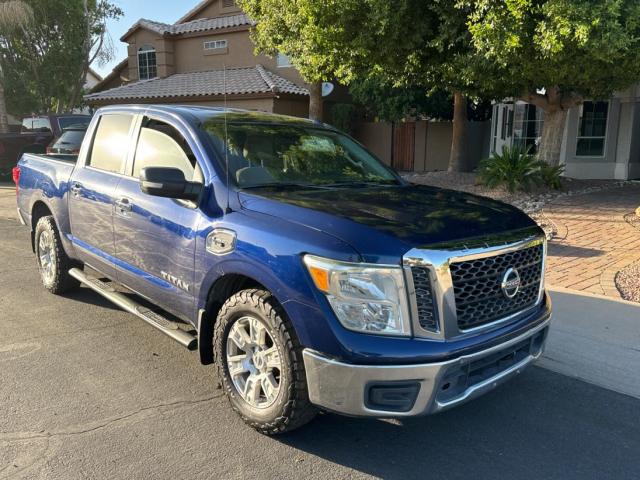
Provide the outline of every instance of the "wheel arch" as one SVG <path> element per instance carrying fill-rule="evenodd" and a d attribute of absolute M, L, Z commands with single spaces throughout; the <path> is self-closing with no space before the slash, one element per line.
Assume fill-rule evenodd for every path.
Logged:
<path fill-rule="evenodd" d="M 256 288 L 268 291 L 274 294 L 270 289 L 261 282 L 250 276 L 244 273 L 228 273 L 221 276 L 212 284 L 207 293 L 205 308 L 200 310 L 198 316 L 198 348 L 201 364 L 206 365 L 214 363 L 213 344 L 213 329 L 220 309 L 226 300 L 240 291 L 252 288 Z"/>
<path fill-rule="evenodd" d="M 31 209 L 31 242 L 32 250 L 35 254 L 35 232 L 36 226 L 38 222 L 42 217 L 49 216 L 53 216 L 52 210 L 50 208 L 45 202 L 41 200 L 37 200 L 33 205 Z M 53 220 L 55 224 L 55 217 Z"/>

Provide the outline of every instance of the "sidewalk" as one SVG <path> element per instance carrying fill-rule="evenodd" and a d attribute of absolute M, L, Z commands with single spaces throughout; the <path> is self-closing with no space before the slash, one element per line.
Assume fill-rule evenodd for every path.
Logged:
<path fill-rule="evenodd" d="M 628 265 L 640 259 L 640 231 L 626 222 L 624 216 L 635 211 L 640 205 L 640 184 L 635 184 L 610 190 L 560 198 L 544 208 L 544 215 L 556 226 L 557 234 L 549 243 L 546 277 L 547 284 L 556 287 L 560 287 L 617 298 L 621 298 L 614 281 L 616 273 Z"/>
<path fill-rule="evenodd" d="M 640 329 L 637 322 L 640 317 L 640 304 L 577 292 L 569 290 L 551 288 L 550 292 L 553 304 L 553 319 L 545 352 L 537 364 L 547 369 L 640 399 L 640 348 Z"/>

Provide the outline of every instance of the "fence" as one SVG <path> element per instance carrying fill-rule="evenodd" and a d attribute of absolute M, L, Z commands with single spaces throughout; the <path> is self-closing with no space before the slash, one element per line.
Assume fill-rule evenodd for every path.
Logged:
<path fill-rule="evenodd" d="M 387 164 L 401 171 L 412 171 L 417 172 L 446 170 L 448 166 L 452 135 L 452 123 L 441 121 L 390 122 L 365 122 L 358 125 L 353 133 L 356 138 Z M 478 162 L 489 155 L 491 121 L 484 122 L 469 122 L 468 127 L 468 144 L 466 164 L 467 170 L 471 170 L 477 166 Z"/>

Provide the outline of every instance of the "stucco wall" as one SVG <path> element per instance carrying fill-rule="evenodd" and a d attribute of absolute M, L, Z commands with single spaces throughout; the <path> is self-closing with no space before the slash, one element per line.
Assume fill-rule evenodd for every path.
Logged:
<path fill-rule="evenodd" d="M 255 55 L 254 51 L 255 47 L 249 36 L 249 30 L 231 32 L 218 32 L 209 35 L 194 37 L 178 38 L 174 42 L 176 73 L 212 70 L 222 70 L 225 65 L 229 68 L 254 66 L 260 64 L 277 74 L 299 85 L 304 84 L 296 69 L 288 67 L 283 68 L 277 67 L 275 59 L 262 55 Z M 227 40 L 228 49 L 218 54 L 205 54 L 204 42 L 211 40 Z"/>
<path fill-rule="evenodd" d="M 267 112 L 273 112 L 273 99 L 268 98 L 266 99 L 229 99 L 226 105 L 230 108 L 235 108 Z M 188 102 L 180 101 L 180 104 L 209 106 L 224 107 L 225 104 L 223 99 L 218 100 L 220 101 L 214 100 Z"/>
<path fill-rule="evenodd" d="M 187 18 L 183 19 L 183 22 L 195 20 L 201 18 L 214 18 L 214 17 L 230 15 L 240 13 L 241 11 L 237 6 L 231 7 L 223 7 L 222 0 L 218 0 L 208 5 L 201 10 Z"/>
<path fill-rule="evenodd" d="M 277 98 L 274 100 L 273 113 L 301 117 L 305 118 L 308 117 L 309 111 L 309 101 L 307 96 L 300 96 L 300 98 Z"/>
<path fill-rule="evenodd" d="M 618 149 L 618 134 L 621 112 L 621 107 L 619 99 L 611 99 L 609 105 L 605 141 L 604 154 L 600 156 L 577 156 L 576 151 L 580 117 L 580 108 L 576 107 L 569 110 L 566 126 L 566 149 L 564 157 L 566 175 L 575 178 L 617 178 L 616 156 Z"/>
<path fill-rule="evenodd" d="M 175 62 L 174 41 L 164 38 L 158 34 L 145 29 L 140 29 L 128 39 L 129 78 L 131 81 L 138 80 L 138 52 L 141 47 L 148 45 L 154 47 L 156 51 L 156 56 L 158 76 L 165 77 L 175 73 Z"/>

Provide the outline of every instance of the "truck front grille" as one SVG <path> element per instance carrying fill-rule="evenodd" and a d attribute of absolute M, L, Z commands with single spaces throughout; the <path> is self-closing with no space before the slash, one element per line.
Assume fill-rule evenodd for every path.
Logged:
<path fill-rule="evenodd" d="M 416 299 L 419 325 L 424 329 L 431 332 L 438 332 L 438 326 L 429 272 L 428 268 L 422 267 L 414 267 L 411 269 L 416 295 Z"/>
<path fill-rule="evenodd" d="M 484 325 L 534 306 L 538 298 L 542 279 L 543 257 L 543 244 L 507 253 L 471 260 L 451 263 L 450 269 L 454 290 L 456 305 L 458 328 L 464 330 Z M 513 298 L 507 298 L 501 286 L 504 275 L 509 268 L 517 269 L 521 282 L 519 290 Z"/>

